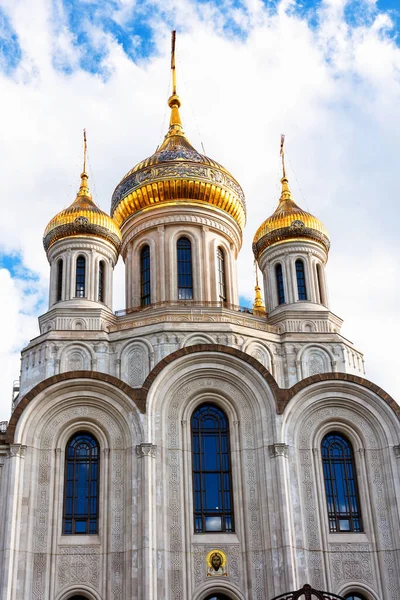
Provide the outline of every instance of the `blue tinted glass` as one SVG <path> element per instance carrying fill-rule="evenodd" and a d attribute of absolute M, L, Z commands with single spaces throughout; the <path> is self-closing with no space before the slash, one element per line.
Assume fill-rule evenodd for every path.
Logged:
<path fill-rule="evenodd" d="M 233 531 L 233 511 L 231 493 L 231 477 L 228 422 L 223 411 L 216 406 L 207 404 L 199 407 L 192 416 L 193 493 L 195 514 L 194 513 L 195 532 L 212 531 Z"/>
<path fill-rule="evenodd" d="M 148 245 L 147 245 L 142 248 L 140 262 L 141 274 L 141 306 L 146 306 L 151 304 L 151 294 L 150 263 L 150 249 Z"/>
<path fill-rule="evenodd" d="M 190 239 L 184 238 L 180 238 L 177 243 L 177 263 L 178 285 L 178 300 L 189 300 L 193 299 L 192 261 L 191 244 Z"/>
<path fill-rule="evenodd" d="M 326 497 L 328 513 L 329 526 L 330 532 L 345 531 L 361 532 L 361 517 L 358 497 L 357 481 L 355 475 L 352 448 L 350 443 L 345 437 L 338 433 L 330 433 L 322 440 L 322 455 Z"/>
<path fill-rule="evenodd" d="M 86 264 L 85 257 L 80 256 L 77 258 L 76 265 L 76 297 L 85 297 L 85 278 Z"/>
<path fill-rule="evenodd" d="M 297 283 L 298 293 L 298 300 L 307 300 L 306 285 L 305 280 L 304 265 L 303 261 L 299 259 L 298 261 L 297 259 L 295 264 L 296 270 Z"/>
<path fill-rule="evenodd" d="M 281 264 L 277 264 L 275 268 L 277 284 L 278 298 L 278 303 L 280 304 L 284 304 L 285 302 L 285 295 L 284 288 L 283 275 L 282 268 Z"/>
<path fill-rule="evenodd" d="M 65 479 L 64 523 L 63 534 L 72 534 L 97 533 L 98 503 L 98 444 L 91 434 L 79 433 L 70 440 L 66 450 Z"/>

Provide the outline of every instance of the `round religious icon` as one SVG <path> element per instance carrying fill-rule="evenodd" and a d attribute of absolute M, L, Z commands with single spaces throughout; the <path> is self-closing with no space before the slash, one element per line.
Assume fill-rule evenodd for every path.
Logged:
<path fill-rule="evenodd" d="M 207 576 L 227 576 L 226 560 L 226 556 L 224 552 L 217 549 L 213 549 L 208 553 L 206 558 L 207 572 Z"/>

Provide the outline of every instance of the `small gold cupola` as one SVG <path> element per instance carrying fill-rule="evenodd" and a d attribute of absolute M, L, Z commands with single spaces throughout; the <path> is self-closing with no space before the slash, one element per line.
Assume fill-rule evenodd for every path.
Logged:
<path fill-rule="evenodd" d="M 285 167 L 284 154 L 284 136 L 281 137 L 281 150 L 283 175 L 281 180 L 282 190 L 278 206 L 272 215 L 265 220 L 257 230 L 253 240 L 253 252 L 256 259 L 267 248 L 272 245 L 295 239 L 303 239 L 312 240 L 322 245 L 328 253 L 330 245 L 328 232 L 320 220 L 314 216 L 300 208 L 295 202 L 291 193 Z"/>
<path fill-rule="evenodd" d="M 256 282 L 255 289 L 255 297 L 253 305 L 253 312 L 255 315 L 262 316 L 266 315 L 266 310 L 263 299 L 262 300 L 261 290 L 258 279 L 258 266 L 255 260 L 255 266 Z"/>
<path fill-rule="evenodd" d="M 58 240 L 76 236 L 94 236 L 102 238 L 110 242 L 118 253 L 121 243 L 121 233 L 119 228 L 115 221 L 107 214 L 98 207 L 94 202 L 88 186 L 87 161 L 87 149 L 86 132 L 84 129 L 84 153 L 83 170 L 81 174 L 81 183 L 76 197 L 73 203 L 67 208 L 57 214 L 48 224 L 45 230 L 43 240 L 44 247 L 46 251 Z"/>
<path fill-rule="evenodd" d="M 153 155 L 138 164 L 125 175 L 114 191 L 111 204 L 111 213 L 116 222 L 121 226 L 134 215 L 142 211 L 170 205 L 208 206 L 213 209 L 222 211 L 231 216 L 242 231 L 246 220 L 246 211 L 244 194 L 239 184 L 225 168 L 215 161 L 200 153 L 191 145 L 184 132 L 180 112 L 181 101 L 177 94 L 175 60 L 175 32 L 172 32 L 171 70 L 172 74 L 172 93 L 168 101 L 171 112 L 169 129 L 161 145 Z"/>

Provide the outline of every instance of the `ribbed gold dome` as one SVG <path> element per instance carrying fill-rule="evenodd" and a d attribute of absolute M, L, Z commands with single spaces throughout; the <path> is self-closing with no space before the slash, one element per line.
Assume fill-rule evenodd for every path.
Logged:
<path fill-rule="evenodd" d="M 88 185 L 88 176 L 86 172 L 86 137 L 85 139 L 85 150 L 84 167 L 81 177 L 81 184 L 76 198 L 70 206 L 57 214 L 48 224 L 45 230 L 43 240 L 44 247 L 46 251 L 58 240 L 65 238 L 85 235 L 99 237 L 107 240 L 112 243 L 118 253 L 121 243 L 121 233 L 119 227 L 112 218 L 98 207 L 93 201 Z"/>
<path fill-rule="evenodd" d="M 268 247 L 274 244 L 293 239 L 311 239 L 319 243 L 328 251 L 330 246 L 329 236 L 327 231 L 321 221 L 309 213 L 303 210 L 294 202 L 289 187 L 287 177 L 281 179 L 282 187 L 282 191 L 278 206 L 274 213 L 262 223 L 255 235 L 253 241 L 253 251 L 256 258 Z"/>
<path fill-rule="evenodd" d="M 229 172 L 218 163 L 196 151 L 185 136 L 179 112 L 180 100 L 176 93 L 174 47 L 175 39 L 173 35 L 172 73 L 173 77 L 173 92 L 168 102 L 171 109 L 170 127 L 160 148 L 151 156 L 134 167 L 120 182 L 113 193 L 111 207 L 111 214 L 120 227 L 130 217 L 140 211 L 164 205 L 202 205 L 206 204 L 226 212 L 233 217 L 242 230 L 246 220 L 245 198 L 241 187 Z"/>

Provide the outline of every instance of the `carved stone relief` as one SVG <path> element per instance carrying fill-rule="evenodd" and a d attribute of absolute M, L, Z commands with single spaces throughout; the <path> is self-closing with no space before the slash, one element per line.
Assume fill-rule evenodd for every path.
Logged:
<path fill-rule="evenodd" d="M 253 587 L 253 600 L 264 600 L 265 594 L 264 569 L 262 548 L 259 497 L 258 467 L 256 452 L 254 448 L 255 436 L 252 414 L 246 398 L 233 386 L 217 379 L 209 378 L 192 382 L 188 385 L 181 388 L 174 396 L 169 409 L 168 420 L 168 430 L 169 490 L 170 536 L 171 563 L 170 596 L 174 598 L 183 597 L 183 584 L 182 571 L 184 563 L 184 546 L 182 526 L 182 515 L 185 509 L 183 505 L 181 476 L 182 468 L 182 454 L 179 437 L 179 408 L 196 389 L 203 389 L 208 387 L 214 391 L 220 390 L 235 398 L 240 408 L 243 431 L 243 440 L 246 481 L 244 488 L 246 492 L 246 506 L 249 513 L 248 521 L 249 525 L 249 541 Z"/>
<path fill-rule="evenodd" d="M 78 584 L 88 584 L 92 586 L 96 589 L 99 589 L 100 575 L 100 550 L 99 546 L 61 546 L 59 549 L 59 554 L 57 576 L 58 589 L 62 589 L 65 585 Z"/>

